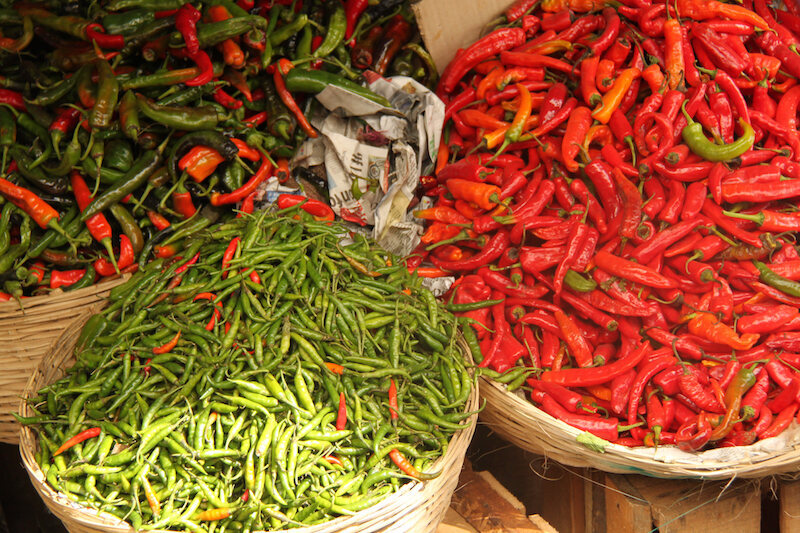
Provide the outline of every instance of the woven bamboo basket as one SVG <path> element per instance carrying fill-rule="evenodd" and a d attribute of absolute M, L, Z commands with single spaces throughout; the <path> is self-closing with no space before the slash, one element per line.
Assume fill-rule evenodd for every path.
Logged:
<path fill-rule="evenodd" d="M 463 461 L 477 422 L 477 414 L 469 418 L 469 425 L 452 437 L 446 453 L 432 466 L 432 470 L 441 470 L 441 476 L 423 483 L 408 483 L 374 506 L 350 516 L 336 519 L 321 525 L 289 530 L 300 533 L 434 532 L 446 514 L 452 495 L 456 488 Z M 70 533 L 136 533 L 130 525 L 109 514 L 88 509 L 56 492 L 46 483 L 44 475 L 34 457 L 38 447 L 34 432 L 24 426 L 20 432 L 20 453 L 31 481 L 49 509 L 61 520 Z M 46 356 L 30 377 L 18 408 L 23 417 L 32 414 L 24 399 L 33 396 L 42 387 L 60 378 L 74 362 L 73 348 L 88 314 L 70 324 L 54 346 L 54 350 Z M 476 411 L 479 400 L 478 390 L 475 386 L 466 406 L 467 411 Z M 155 533 L 169 533 L 164 531 L 151 530 Z M 463 342 L 463 350 L 469 350 Z"/>
<path fill-rule="evenodd" d="M 577 440 L 582 431 L 558 420 L 537 408 L 524 397 L 507 391 L 505 386 L 486 378 L 481 378 L 480 393 L 487 403 L 479 418 L 499 435 L 522 449 L 545 456 L 563 464 L 578 467 L 592 467 L 606 472 L 645 475 L 662 478 L 712 479 L 757 478 L 794 471 L 800 468 L 800 427 L 795 423 L 780 436 L 747 446 L 714 449 L 696 453 L 685 453 L 672 446 L 630 448 L 608 442 L 602 450 L 590 448 Z"/>
<path fill-rule="evenodd" d="M 32 297 L 22 300 L 22 310 L 16 300 L 0 303 L 0 398 L 0 442 L 15 444 L 18 442 L 19 426 L 11 414 L 17 409 L 22 392 L 31 374 L 64 330 L 81 314 L 95 312 L 101 309 L 110 290 L 126 280 L 127 276 L 105 280 L 90 287 L 69 292 L 58 291 L 48 295 Z"/>

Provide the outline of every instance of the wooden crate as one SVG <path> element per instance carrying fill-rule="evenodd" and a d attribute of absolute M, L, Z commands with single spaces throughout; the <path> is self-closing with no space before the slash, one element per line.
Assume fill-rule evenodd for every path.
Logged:
<path fill-rule="evenodd" d="M 559 532 L 538 515 L 528 516 L 522 503 L 513 495 L 489 472 L 475 472 L 467 459 L 464 464 L 459 480 L 459 484 L 453 496 L 450 509 L 436 533 L 499 533 L 504 532 L 527 533 L 557 533 Z"/>
<path fill-rule="evenodd" d="M 649 531 L 655 528 L 661 533 L 699 532 L 708 533 L 760 533 L 762 519 L 761 510 L 762 494 L 760 481 L 707 482 L 688 480 L 665 480 L 640 476 L 605 475 L 604 498 L 606 531 Z"/>
<path fill-rule="evenodd" d="M 614 533 L 618 532 L 701 533 L 800 533 L 800 476 L 797 481 L 773 478 L 758 480 L 735 480 L 728 482 L 685 480 L 666 480 L 637 475 L 611 475 L 592 469 L 567 467 L 512 446 L 479 425 L 467 456 L 476 470 L 487 470 L 522 503 L 523 515 L 538 514 L 559 533 Z"/>

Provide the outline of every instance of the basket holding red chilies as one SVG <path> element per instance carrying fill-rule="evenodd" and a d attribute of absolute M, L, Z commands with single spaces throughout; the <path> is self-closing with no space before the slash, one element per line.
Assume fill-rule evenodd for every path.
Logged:
<path fill-rule="evenodd" d="M 611 4 L 602 0 L 519 0 L 505 12 L 503 25 L 458 53 L 443 73 L 437 92 L 447 105 L 436 175 L 422 179 L 423 193 L 434 205 L 415 214 L 430 222 L 418 248 L 407 260 L 409 268 L 427 276 L 456 275 L 456 281 L 444 298 L 473 328 L 465 329 L 475 357 L 488 374 L 514 390 L 523 387 L 534 403 L 546 413 L 608 441 L 628 446 L 676 445 L 683 451 L 750 444 L 782 433 L 795 420 L 800 402 L 800 259 L 793 234 L 800 229 L 800 139 L 795 122 L 800 95 L 800 58 L 790 51 L 800 36 L 800 3 L 790 0 L 776 12 L 762 0 L 733 5 L 711 0 L 687 0 L 655 5 L 639 0 Z"/>

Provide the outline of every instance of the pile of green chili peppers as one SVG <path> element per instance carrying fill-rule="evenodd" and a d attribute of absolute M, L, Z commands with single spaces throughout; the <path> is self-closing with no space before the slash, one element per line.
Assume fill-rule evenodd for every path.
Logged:
<path fill-rule="evenodd" d="M 308 214 L 294 206 L 282 212 L 249 215 L 195 233 L 179 258 L 153 260 L 110 294 L 109 307 L 89 320 L 76 343 L 77 362 L 62 380 L 44 387 L 29 403 L 35 415 L 20 421 L 36 429 L 41 447 L 36 457 L 50 485 L 80 504 L 118 516 L 137 528 L 182 531 L 245 531 L 315 525 L 372 506 L 413 478 L 430 478 L 452 435 L 475 413 L 464 412 L 474 385 L 458 343 L 457 321 L 397 259 L 357 235 L 344 245 L 341 225 L 314 221 Z M 388 456 L 399 453 L 409 461 L 401 468 Z"/>
<path fill-rule="evenodd" d="M 357 12 L 337 1 L 153 0 L 103 0 L 91 2 L 44 1 L 0 8 L 0 177 L 29 191 L 58 211 L 58 230 L 24 221 L 33 216 L 23 209 L 3 209 L 0 230 L 0 301 L 43 293 L 58 287 L 85 287 L 110 274 L 94 262 L 128 254 L 131 247 L 137 264 L 175 252 L 159 243 L 165 226 L 190 218 L 216 195 L 241 195 L 260 164 L 237 153 L 233 140 L 244 143 L 278 168 L 313 131 L 307 120 L 318 105 L 312 95 L 333 83 L 382 103 L 388 103 L 363 86 L 364 69 L 380 70 L 384 75 L 410 74 L 432 86 L 436 70 L 422 45 L 407 1 L 364 2 Z M 198 147 L 214 148 L 222 157 L 209 176 L 200 178 L 178 167 L 182 158 Z M 76 171 L 90 188 L 93 203 L 87 210 L 78 207 L 70 179 Z M 114 234 L 102 246 L 89 228 L 90 215 L 105 217 Z M 292 72 L 274 73 L 279 60 L 292 63 Z M 223 207 L 237 205 L 233 199 Z"/>

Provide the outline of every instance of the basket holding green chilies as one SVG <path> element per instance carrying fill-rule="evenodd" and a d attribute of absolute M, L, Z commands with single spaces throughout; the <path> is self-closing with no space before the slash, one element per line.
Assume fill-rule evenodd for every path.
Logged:
<path fill-rule="evenodd" d="M 433 531 L 447 509 L 473 427 L 478 394 L 466 362 L 469 351 L 459 334 L 456 321 L 400 262 L 358 235 L 345 245 L 340 225 L 316 221 L 297 206 L 276 213 L 251 215 L 196 233 L 176 259 L 151 262 L 110 294 L 110 305 L 81 329 L 72 328 L 28 384 L 21 410 L 24 421 L 22 456 L 36 489 L 71 531 L 130 531 L 129 523 L 139 530 L 200 531 L 259 531 L 306 527 L 308 531 Z M 61 370 L 75 355 L 77 361 L 60 380 Z"/>

